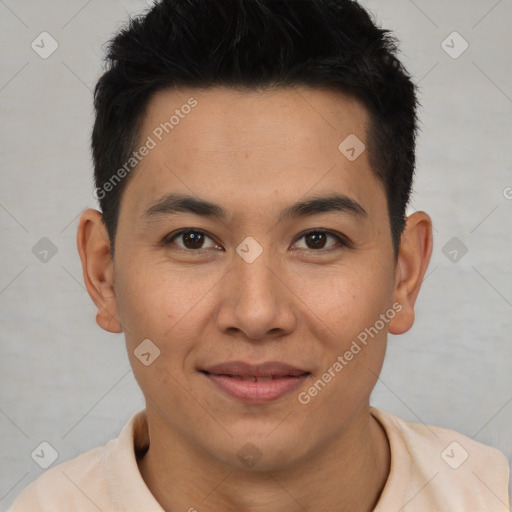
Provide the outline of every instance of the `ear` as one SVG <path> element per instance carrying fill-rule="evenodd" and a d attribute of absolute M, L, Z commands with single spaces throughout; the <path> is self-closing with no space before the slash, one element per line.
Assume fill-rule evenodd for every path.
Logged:
<path fill-rule="evenodd" d="M 433 245 L 432 234 L 432 221 L 428 214 L 422 211 L 411 214 L 407 219 L 406 226 L 401 238 L 396 271 L 396 277 L 394 297 L 394 301 L 400 304 L 402 308 L 390 322 L 388 331 L 392 334 L 402 334 L 408 331 L 413 325 L 415 316 L 414 311 L 414 306 L 430 260 Z"/>
<path fill-rule="evenodd" d="M 93 209 L 87 209 L 82 214 L 80 218 L 77 235 L 77 245 L 82 265 L 84 282 L 90 296 L 97 308 L 96 321 L 99 326 L 108 332 L 119 333 L 123 330 L 118 316 L 114 285 L 113 261 L 111 257 L 109 237 L 100 212 Z"/>

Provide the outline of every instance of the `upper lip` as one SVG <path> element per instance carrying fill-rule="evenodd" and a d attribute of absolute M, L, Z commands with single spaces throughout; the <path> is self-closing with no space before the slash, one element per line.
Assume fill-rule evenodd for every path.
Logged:
<path fill-rule="evenodd" d="M 245 377 L 280 377 L 291 376 L 296 377 L 311 373 L 306 370 L 295 367 L 291 365 L 275 361 L 270 361 L 258 364 L 251 364 L 241 361 L 229 361 L 201 369 L 201 371 L 211 374 L 218 375 L 227 375 Z"/>

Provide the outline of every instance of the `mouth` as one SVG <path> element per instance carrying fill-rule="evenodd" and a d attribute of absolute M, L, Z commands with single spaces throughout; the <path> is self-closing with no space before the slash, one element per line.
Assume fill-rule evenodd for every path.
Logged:
<path fill-rule="evenodd" d="M 239 361 L 233 361 L 199 370 L 218 389 L 229 396 L 247 403 L 264 403 L 274 401 L 286 395 L 301 385 L 311 373 L 309 371 L 279 362 L 270 362 L 254 365 Z"/>

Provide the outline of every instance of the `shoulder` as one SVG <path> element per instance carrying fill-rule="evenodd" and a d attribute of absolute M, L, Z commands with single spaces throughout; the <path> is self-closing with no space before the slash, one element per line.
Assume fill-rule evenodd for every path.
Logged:
<path fill-rule="evenodd" d="M 98 508 L 94 502 L 94 497 L 100 493 L 104 474 L 104 462 L 114 440 L 103 446 L 81 454 L 74 458 L 59 464 L 47 470 L 38 477 L 21 492 L 8 512 L 26 512 L 68 510 L 93 511 L 97 512 Z"/>
<path fill-rule="evenodd" d="M 9 512 L 52 512 L 66 510 L 85 512 L 103 510 L 126 509 L 134 504 L 134 508 L 158 510 L 156 505 L 139 472 L 136 457 L 136 451 L 143 449 L 148 440 L 145 411 L 140 411 L 131 417 L 122 429 L 118 437 L 110 440 L 102 446 L 81 454 L 46 471 L 24 489 L 14 502 Z M 148 501 L 152 507 L 147 507 Z"/>
<path fill-rule="evenodd" d="M 387 433 L 391 451 L 390 485 L 399 489 L 401 484 L 397 479 L 408 479 L 408 488 L 402 486 L 404 499 L 411 499 L 412 510 L 423 510 L 420 505 L 424 501 L 432 510 L 489 511 L 508 510 L 509 498 L 508 494 L 509 476 L 509 467 L 507 459 L 499 450 L 476 441 L 456 431 L 446 428 L 410 422 L 378 409 L 372 408 L 371 413 L 381 424 Z"/>
<path fill-rule="evenodd" d="M 472 466 L 477 462 L 492 462 L 507 470 L 508 476 L 508 465 L 506 457 L 497 449 L 474 440 L 467 436 L 454 430 L 442 427 L 407 421 L 379 409 L 372 408 L 372 415 L 377 418 L 384 427 L 386 431 L 399 436 L 406 442 L 412 453 L 418 456 L 417 460 L 430 459 L 433 454 L 427 452 L 426 448 L 434 448 L 441 451 L 436 452 L 438 459 L 453 468 L 460 467 L 467 462 Z"/>

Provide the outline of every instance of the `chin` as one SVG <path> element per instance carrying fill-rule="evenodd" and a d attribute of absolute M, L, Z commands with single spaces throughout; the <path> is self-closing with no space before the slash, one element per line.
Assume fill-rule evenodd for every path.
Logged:
<path fill-rule="evenodd" d="M 287 433 L 284 429 L 279 435 L 270 433 L 277 427 L 275 422 L 273 427 L 251 435 L 246 432 L 242 432 L 231 439 L 222 456 L 216 455 L 226 464 L 237 469 L 255 472 L 284 470 L 295 465 L 307 455 L 304 444 L 303 439 L 296 439 L 291 433 Z"/>

